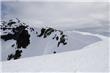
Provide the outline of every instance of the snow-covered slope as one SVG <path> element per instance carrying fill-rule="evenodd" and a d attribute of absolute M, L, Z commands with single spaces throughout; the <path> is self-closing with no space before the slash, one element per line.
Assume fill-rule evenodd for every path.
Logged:
<path fill-rule="evenodd" d="M 99 35 L 88 33 L 90 34 L 85 33 L 85 32 L 71 31 L 63 31 L 48 27 L 42 27 L 46 29 L 46 30 L 50 29 L 55 31 L 50 34 L 50 35 L 45 38 L 43 37 L 45 36 L 38 37 L 38 34 L 39 36 L 42 30 L 42 28 L 32 27 L 29 26 L 24 23 L 20 22 L 20 20 L 16 21 L 14 21 L 15 22 L 15 23 L 10 26 L 11 25 L 7 25 L 7 24 L 14 22 L 10 21 L 5 24 L 7 27 L 7 28 L 11 28 L 12 29 L 1 30 L 2 33 L 1 36 L 4 35 L 10 34 L 11 32 L 12 38 L 14 35 L 14 38 L 8 39 L 10 40 L 6 40 L 4 41 L 2 36 L 2 39 L 0 39 L 2 46 L 1 44 L 2 48 L 2 61 L 6 61 L 9 55 L 13 54 L 17 51 L 15 50 L 21 50 L 19 51 L 23 50 L 22 51 L 20 58 L 24 58 L 36 56 L 49 54 L 53 54 L 62 52 L 73 51 L 80 50 L 89 45 L 97 42 L 102 40 L 103 38 L 107 38 L 106 37 Z M 27 40 L 29 40 L 25 42 L 24 41 L 25 41 L 24 38 L 25 39 L 27 35 L 28 37 L 27 33 L 25 37 L 21 36 L 24 34 L 20 35 L 22 31 L 20 29 L 18 32 L 18 28 L 23 30 L 24 32 L 28 31 L 29 37 L 30 38 L 26 39 Z M 61 34 L 61 33 L 66 36 L 67 37 L 65 37 L 63 42 L 65 43 L 65 42 L 68 44 L 64 45 L 62 42 L 58 47 L 58 44 L 61 40 L 60 39 L 62 35 Z M 26 26 L 26 28 L 24 29 L 20 28 L 21 24 L 24 24 L 21 26 Z M 57 40 L 52 38 L 56 36 L 55 35 L 58 36 L 59 39 Z M 22 43 L 21 46 L 18 46 L 19 43 L 18 42 Z M 27 43 L 25 47 L 21 47 L 24 46 L 22 44 L 25 44 L 26 43 Z M 19 41 L 22 41 L 23 40 L 24 43 L 23 43 Z M 19 37 L 20 37 L 23 39 L 20 39 Z M 17 55 L 19 56 L 19 52 Z M 19 38 L 15 38 L 17 37 L 18 37 Z M 5 27 L 4 25 L 3 27 Z M 14 33 L 13 31 L 14 29 Z M 17 35 L 16 34 L 17 32 Z"/>
<path fill-rule="evenodd" d="M 58 54 L 51 55 L 47 55 L 43 56 L 35 57 L 28 58 L 16 60 L 4 62 L 2 62 L 2 70 L 5 72 L 38 72 L 36 71 L 41 72 L 51 72 L 49 71 L 55 72 L 59 71 L 64 72 L 71 72 L 75 73 L 80 72 L 101 72 L 103 73 L 108 71 L 108 58 L 109 54 L 108 49 L 109 51 L 108 42 L 109 44 L 108 39 L 103 39 L 103 40 L 90 45 L 83 48 L 82 50 L 76 51 L 67 52 Z"/>
<path fill-rule="evenodd" d="M 13 22 L 14 21 L 9 21 L 8 24 L 1 26 L 1 28 L 0 32 L 3 32 L 0 34 L 1 36 L 1 40 L 0 38 L 1 46 L 1 56 L 2 56 L 1 60 L 3 61 L 2 64 L 2 71 L 5 72 L 36 72 L 47 71 L 47 72 L 51 71 L 56 72 L 56 71 L 69 72 L 76 72 L 74 73 L 81 72 L 106 72 L 108 71 L 108 67 L 109 45 L 109 37 L 106 37 L 102 35 L 87 32 L 83 32 L 74 30 L 68 31 L 64 31 L 56 29 L 49 27 L 38 28 L 36 27 L 31 27 L 19 21 Z M 58 45 L 59 41 L 61 43 Z M 11 61 L 6 61 L 6 60 L 10 60 Z M 65 36 L 65 37 L 63 36 L 64 34 Z M 63 42 L 60 41 L 64 40 L 63 41 Z M 39 56 L 42 55 L 44 56 Z M 48 29 L 48 33 L 47 31 Z"/>
<path fill-rule="evenodd" d="M 77 29 L 75 30 L 86 32 L 97 34 L 104 35 L 105 36 L 109 36 L 110 38 L 110 32 L 109 27 L 110 29 L 109 23 L 108 26 L 104 26 L 94 27 L 83 28 Z"/>

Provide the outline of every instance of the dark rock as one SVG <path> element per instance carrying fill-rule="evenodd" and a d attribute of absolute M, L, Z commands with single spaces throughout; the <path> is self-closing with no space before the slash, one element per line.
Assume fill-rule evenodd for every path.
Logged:
<path fill-rule="evenodd" d="M 14 44 L 11 46 L 14 47 L 16 45 Z"/>
<path fill-rule="evenodd" d="M 41 31 L 40 35 L 37 36 L 39 37 L 43 36 L 46 29 L 44 28 L 42 28 Z"/>
<path fill-rule="evenodd" d="M 56 54 L 56 51 L 52 52 L 55 54 Z"/>
<path fill-rule="evenodd" d="M 10 40 L 14 38 L 14 35 L 9 33 L 6 35 L 1 35 L 1 39 L 3 39 L 5 41 Z"/>
<path fill-rule="evenodd" d="M 59 37 L 57 35 L 56 40 L 59 40 Z"/>
<path fill-rule="evenodd" d="M 21 56 L 22 50 L 16 50 L 14 57 L 14 61 L 16 59 L 19 59 Z"/>
<path fill-rule="evenodd" d="M 49 28 L 45 31 L 44 35 L 44 39 L 45 38 L 51 34 L 53 31 L 54 33 L 54 29 L 53 28 Z"/>
<path fill-rule="evenodd" d="M 30 27 L 32 28 L 30 28 L 31 32 L 34 31 L 34 28 Z"/>
<path fill-rule="evenodd" d="M 15 55 L 12 54 L 8 55 L 8 56 L 7 60 L 11 60 L 11 59 L 15 57 L 13 56 Z"/>
<path fill-rule="evenodd" d="M 55 36 L 51 39 L 55 39 L 57 35 L 56 33 Z"/>
<path fill-rule="evenodd" d="M 22 50 L 16 50 L 15 54 L 12 54 L 8 55 L 7 61 L 8 60 L 14 59 L 15 60 L 20 58 L 21 56 Z"/>
<path fill-rule="evenodd" d="M 18 39 L 17 37 L 17 43 L 16 41 L 17 47 L 18 48 L 25 48 L 29 45 L 27 44 L 30 44 L 30 36 L 27 30 L 23 30 L 19 35 Z"/>
<path fill-rule="evenodd" d="M 61 43 L 64 45 L 66 45 L 68 43 L 64 41 L 66 40 L 65 37 L 67 35 L 62 35 L 60 38 L 60 40 L 57 45 L 58 48 Z"/>

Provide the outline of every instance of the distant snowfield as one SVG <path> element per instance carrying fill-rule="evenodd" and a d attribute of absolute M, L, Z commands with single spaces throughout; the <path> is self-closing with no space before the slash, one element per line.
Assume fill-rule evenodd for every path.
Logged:
<path fill-rule="evenodd" d="M 105 38 L 101 40 L 103 41 L 100 41 L 85 47 L 81 50 L 68 52 L 56 54 L 54 55 L 48 55 L 36 57 L 27 58 L 23 59 L 15 60 L 4 62 L 6 61 L 2 62 L 2 71 L 5 72 L 71 72 L 75 73 L 80 72 L 108 72 L 108 68 L 109 62 L 108 64 L 109 58 L 109 41 L 110 39 L 107 38 L 105 39 Z"/>

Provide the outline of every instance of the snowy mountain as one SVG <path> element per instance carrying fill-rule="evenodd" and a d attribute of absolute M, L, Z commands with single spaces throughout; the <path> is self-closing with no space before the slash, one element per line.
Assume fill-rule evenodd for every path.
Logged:
<path fill-rule="evenodd" d="M 17 19 L 17 22 L 13 20 L 9 20 L 9 22 L 5 22 L 4 20 L 1 26 L 1 30 L 2 34 L 1 35 L 2 45 L 3 43 L 2 47 L 4 48 L 3 51 L 3 58 L 7 59 L 6 58 L 6 56 L 8 56 L 7 60 L 16 59 L 20 58 L 22 52 L 24 52 L 24 51 L 20 49 L 31 49 L 31 50 L 27 52 L 30 57 L 32 55 L 29 55 L 29 52 L 32 53 L 35 51 L 35 54 L 33 55 L 41 55 L 43 53 L 45 46 L 46 43 L 48 43 L 48 40 L 42 40 L 47 38 L 50 40 L 54 40 L 55 41 L 56 39 L 56 47 L 59 47 L 61 43 L 64 45 L 66 45 L 67 44 L 65 36 L 66 38 L 66 35 L 62 33 L 64 32 L 59 30 L 58 30 L 48 27 L 39 29 L 35 28 L 29 26 L 24 23 L 21 23 L 20 20 Z M 48 38 L 48 36 L 52 35 L 51 34 L 53 35 L 49 38 L 51 39 Z M 14 50 L 15 52 L 15 54 L 13 54 Z M 9 46 L 4 46 L 7 45 Z M 37 50 L 32 50 L 35 49 Z M 12 53 L 10 53 L 11 51 Z M 7 55 L 8 54 L 10 55 Z"/>
<path fill-rule="evenodd" d="M 50 55 L 41 56 L 37 57 L 33 57 L 29 58 L 21 59 L 13 61 L 2 62 L 2 71 L 5 72 L 68 72 L 77 73 L 81 72 L 82 73 L 82 72 L 101 73 L 108 73 L 108 65 L 109 67 L 108 60 L 109 62 L 108 58 L 109 54 L 108 49 L 109 51 L 108 43 L 108 39 L 106 39 L 104 38 L 103 40 L 90 45 L 83 48 L 82 50 L 76 51 L 67 52 L 58 54 Z"/>
<path fill-rule="evenodd" d="M 41 73 L 48 72 L 63 72 L 80 73 L 84 72 L 90 73 L 88 72 L 101 73 L 107 73 L 109 72 L 108 67 L 109 69 L 109 53 L 110 29 L 109 31 L 110 26 L 109 13 L 110 9 L 110 5 L 107 0 L 107 2 L 95 2 L 95 0 L 92 2 L 74 2 L 74 0 L 70 1 L 66 0 L 67 1 L 53 1 L 40 1 L 34 0 L 36 1 L 30 0 L 29 2 L 20 0 L 17 0 L 13 1 L 1 1 L 1 9 L 0 34 L 0 44 L 1 44 L 0 48 L 1 52 L 0 57 L 1 55 L 0 69 L 1 69 L 0 73 L 9 72 L 11 73 L 16 72 L 23 72 L 21 73 L 28 72 L 43 72 Z"/>
<path fill-rule="evenodd" d="M 86 34 L 76 31 L 64 31 L 57 29 L 56 29 L 49 27 L 45 27 L 39 28 L 30 26 L 27 24 L 22 22 L 18 19 L 13 19 L 15 20 L 3 21 L 3 22 L 1 26 L 1 39 L 0 39 L 2 46 L 2 61 L 10 60 L 15 59 L 30 57 L 37 56 L 48 54 L 54 54 L 62 52 L 73 51 L 79 50 L 84 48 L 85 47 L 89 45 L 97 42 L 102 40 L 102 37 L 105 38 L 104 36 L 100 37 L 94 34 Z"/>
<path fill-rule="evenodd" d="M 88 32 L 91 33 L 103 35 L 103 36 L 110 37 L 110 32 L 109 27 L 110 29 L 109 25 L 108 27 L 100 26 L 98 27 L 93 27 L 85 28 L 75 29 L 78 31 Z"/>

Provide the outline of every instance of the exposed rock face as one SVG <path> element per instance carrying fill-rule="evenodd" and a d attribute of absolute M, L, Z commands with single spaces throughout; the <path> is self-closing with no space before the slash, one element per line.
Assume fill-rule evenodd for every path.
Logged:
<path fill-rule="evenodd" d="M 41 30 L 40 30 L 41 32 L 35 31 L 35 28 L 33 28 L 29 26 L 24 23 L 23 23 L 19 20 L 17 18 L 17 21 L 11 20 L 10 20 L 7 22 L 3 21 L 3 22 L 0 28 L 3 34 L 1 35 L 1 39 L 5 41 L 12 40 L 16 41 L 16 43 L 12 44 L 11 47 L 14 47 L 16 49 L 15 54 L 11 53 L 10 56 L 9 54 L 7 60 L 15 59 L 19 59 L 21 57 L 21 53 L 23 53 L 23 50 L 21 49 L 26 49 L 30 43 L 30 37 L 34 35 L 29 34 L 32 32 L 35 32 L 35 36 L 36 35 L 38 36 L 35 38 L 41 37 L 39 38 L 43 37 L 43 39 L 47 38 L 49 36 L 53 33 L 55 32 L 59 32 L 60 34 L 60 36 L 59 36 L 56 34 L 55 33 L 52 39 L 54 40 L 55 38 L 58 43 L 59 44 L 55 46 L 59 47 L 61 43 L 64 45 L 66 45 L 67 44 L 65 36 L 66 37 L 65 33 L 64 35 L 63 32 L 64 31 L 53 29 L 55 28 L 49 28 L 51 27 L 45 28 L 41 28 Z M 56 53 L 55 51 L 54 54 Z"/>
<path fill-rule="evenodd" d="M 64 41 L 66 40 L 65 37 L 67 35 L 61 35 L 60 40 L 61 41 L 59 41 L 57 46 L 60 47 L 58 46 L 62 43 L 64 45 L 66 45 L 68 43 Z M 56 39 L 57 39 L 57 38 L 56 37 Z"/>
<path fill-rule="evenodd" d="M 2 23 L 1 28 L 3 34 L 4 32 L 8 34 L 5 34 L 1 35 L 1 39 L 3 39 L 5 41 L 11 40 L 15 40 L 16 41 L 16 48 L 14 48 L 18 50 L 16 50 L 15 54 L 12 54 L 8 55 L 7 61 L 8 60 L 10 60 L 14 58 L 15 59 L 16 59 L 20 58 L 22 51 L 23 50 L 19 50 L 17 49 L 25 48 L 30 44 L 30 33 L 29 35 L 28 30 L 25 29 L 29 27 L 26 25 L 25 25 L 19 21 L 19 23 L 16 22 L 12 20 L 8 20 L 10 21 L 6 23 Z M 13 48 L 15 45 L 14 43 L 12 46 Z"/>
<path fill-rule="evenodd" d="M 42 37 L 44 34 L 46 29 L 44 27 L 43 29 L 42 27 L 41 32 L 38 36 L 38 37 Z"/>
<path fill-rule="evenodd" d="M 8 56 L 7 60 L 15 59 L 13 60 L 18 59 L 21 57 L 22 50 L 16 50 L 15 54 L 11 54 L 9 55 Z"/>
<path fill-rule="evenodd" d="M 14 35 L 9 33 L 6 35 L 1 35 L 1 39 L 3 39 L 5 41 L 13 39 L 15 39 Z"/>
<path fill-rule="evenodd" d="M 30 36 L 28 32 L 26 29 L 28 27 L 20 23 L 19 24 L 21 24 L 21 25 L 18 25 L 16 27 L 12 27 L 12 25 L 14 25 L 16 22 L 15 22 L 11 20 L 11 21 L 10 21 L 7 23 L 7 27 L 3 27 L 1 29 L 11 30 L 12 33 L 9 33 L 5 35 L 1 35 L 1 39 L 3 39 L 4 41 L 12 40 L 12 39 L 16 41 L 17 48 L 26 48 L 28 46 L 28 44 L 30 44 L 30 40 L 29 40 Z M 5 30 L 2 30 L 5 31 Z M 9 27 L 7 28 L 7 27 Z M 9 28 L 11 28 L 9 29 Z M 6 26 L 6 25 L 5 26 Z"/>
<path fill-rule="evenodd" d="M 29 40 L 30 36 L 30 35 L 27 30 L 22 30 L 22 31 L 19 35 L 19 36 L 16 41 L 17 41 L 16 44 L 17 44 L 17 48 L 26 48 L 30 43 L 30 38 Z"/>
<path fill-rule="evenodd" d="M 52 39 L 56 39 L 58 41 L 59 40 L 57 47 L 59 47 L 60 44 L 62 43 L 63 45 L 66 45 L 68 43 L 66 42 L 66 35 L 63 34 L 63 31 L 60 30 L 57 30 L 52 28 L 47 28 L 47 29 L 46 28 L 43 28 L 41 29 L 41 33 L 38 35 L 38 37 L 42 37 L 43 36 L 43 38 L 46 38 L 47 36 L 51 35 L 53 32 L 57 32 L 57 31 L 60 32 L 60 37 L 56 33 Z M 59 40 L 60 39 L 60 40 Z"/>

